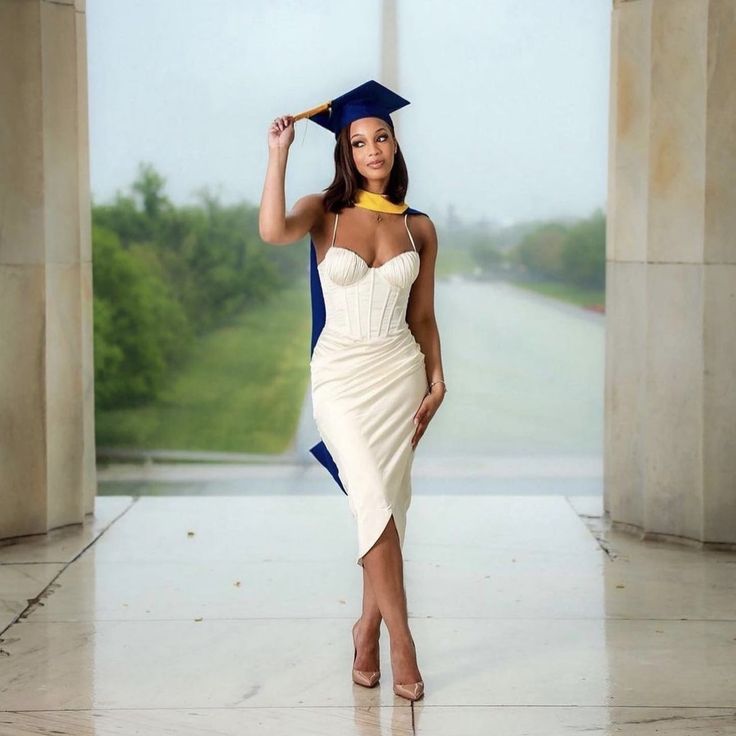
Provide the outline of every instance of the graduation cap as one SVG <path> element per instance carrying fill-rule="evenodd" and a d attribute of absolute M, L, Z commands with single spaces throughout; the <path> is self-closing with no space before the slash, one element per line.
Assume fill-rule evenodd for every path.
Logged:
<path fill-rule="evenodd" d="M 389 114 L 411 103 L 375 80 L 370 80 L 332 100 L 298 114 L 294 116 L 294 121 L 304 118 L 308 118 L 325 128 L 333 132 L 337 139 L 341 130 L 355 120 L 366 117 L 378 117 L 384 120 L 394 129 L 393 123 Z"/>

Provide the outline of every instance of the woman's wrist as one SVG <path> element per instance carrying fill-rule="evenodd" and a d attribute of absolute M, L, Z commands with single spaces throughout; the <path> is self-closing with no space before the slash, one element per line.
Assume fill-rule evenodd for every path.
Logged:
<path fill-rule="evenodd" d="M 275 147 L 269 147 L 268 151 L 269 159 L 273 160 L 282 161 L 287 161 L 289 152 L 289 147 L 273 146 Z"/>
<path fill-rule="evenodd" d="M 435 379 L 429 383 L 428 388 L 428 393 L 433 394 L 439 394 L 443 396 L 447 391 L 446 385 L 443 379 Z"/>

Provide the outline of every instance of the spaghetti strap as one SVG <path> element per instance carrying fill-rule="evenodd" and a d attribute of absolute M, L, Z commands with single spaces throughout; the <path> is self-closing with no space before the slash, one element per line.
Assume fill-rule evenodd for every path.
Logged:
<path fill-rule="evenodd" d="M 336 213 L 333 231 L 332 242 L 330 247 L 334 246 L 338 220 L 339 216 L 339 213 Z"/>
<path fill-rule="evenodd" d="M 405 216 L 404 221 L 405 219 L 405 224 L 412 246 L 415 252 L 417 250 L 415 245 L 414 240 L 408 226 L 407 217 L 408 219 L 408 212 Z"/>

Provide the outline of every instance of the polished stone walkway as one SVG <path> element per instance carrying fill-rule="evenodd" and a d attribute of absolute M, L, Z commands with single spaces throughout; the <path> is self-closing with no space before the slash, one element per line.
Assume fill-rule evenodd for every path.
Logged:
<path fill-rule="evenodd" d="M 44 734 L 149 736 L 338 734 L 342 736 L 384 734 L 551 736 L 558 734 L 736 735 L 736 554 L 647 542 L 607 530 L 600 518 L 600 496 L 417 494 L 409 512 L 404 554 L 411 623 L 426 687 L 426 698 L 413 705 L 392 694 L 387 630 L 382 629 L 382 684 L 371 691 L 352 684 L 350 626 L 359 613 L 362 574 L 354 561 L 354 523 L 343 495 L 98 497 L 95 520 L 0 546 L 0 735 Z"/>

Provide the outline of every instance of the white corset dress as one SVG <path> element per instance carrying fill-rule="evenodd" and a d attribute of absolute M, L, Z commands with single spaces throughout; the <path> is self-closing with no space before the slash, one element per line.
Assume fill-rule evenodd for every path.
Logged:
<path fill-rule="evenodd" d="M 313 417 L 321 435 L 337 466 L 358 526 L 358 564 L 380 536 L 393 514 L 402 548 L 407 512 L 411 498 L 412 437 L 415 430 L 413 418 L 427 390 L 425 358 L 406 321 L 407 308 L 411 288 L 419 273 L 420 259 L 405 214 L 404 219 L 411 249 L 400 252 L 381 265 L 372 267 L 351 248 L 334 245 L 339 213 L 335 219 L 331 246 L 317 268 L 325 301 L 325 324 L 315 345 L 310 364 Z"/>
<path fill-rule="evenodd" d="M 333 242 L 325 257 L 318 267 L 325 303 L 326 316 L 325 328 L 359 339 L 388 336 L 407 328 L 406 313 L 410 289 L 419 272 L 420 259 L 406 221 L 407 215 L 404 219 L 412 249 L 398 253 L 380 266 L 370 267 L 360 255 L 348 248 L 333 245 L 339 215 L 336 215 Z"/>

